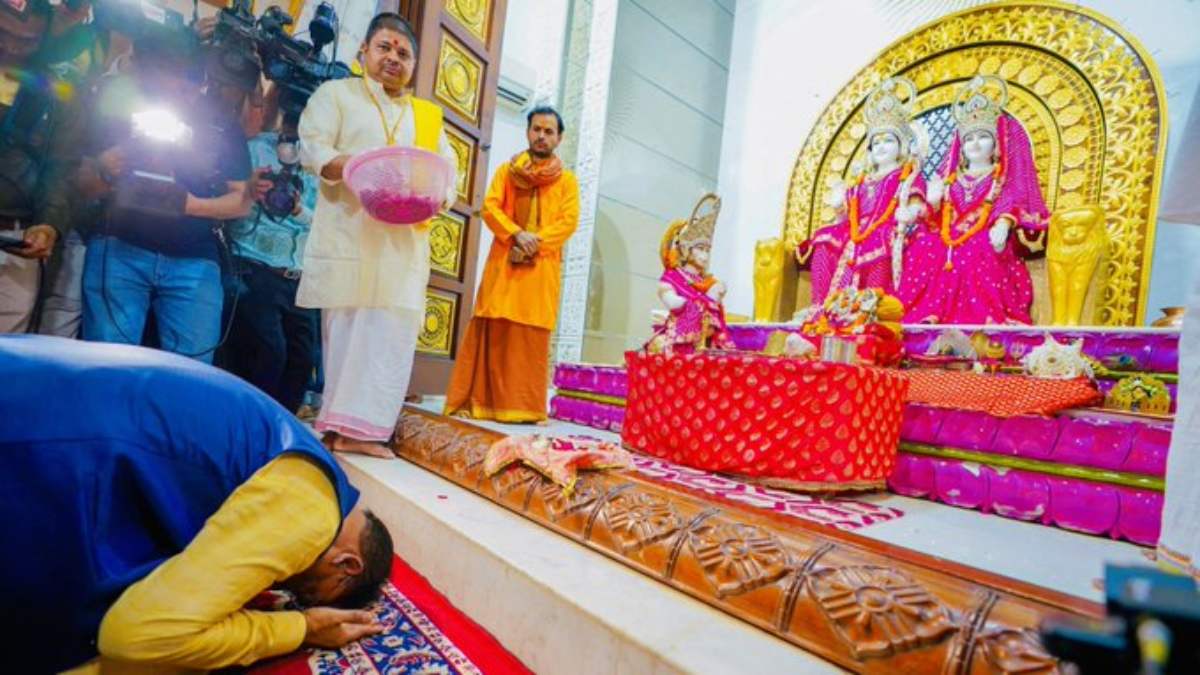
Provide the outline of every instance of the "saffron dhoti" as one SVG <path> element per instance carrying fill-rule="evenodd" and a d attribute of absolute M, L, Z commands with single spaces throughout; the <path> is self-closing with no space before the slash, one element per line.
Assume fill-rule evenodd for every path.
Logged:
<path fill-rule="evenodd" d="M 460 349 L 448 390 L 445 410 L 447 414 L 465 413 L 476 419 L 492 419 L 502 422 L 537 422 L 547 419 L 547 394 L 549 382 L 550 330 L 501 319 L 473 317 L 468 327 Z"/>

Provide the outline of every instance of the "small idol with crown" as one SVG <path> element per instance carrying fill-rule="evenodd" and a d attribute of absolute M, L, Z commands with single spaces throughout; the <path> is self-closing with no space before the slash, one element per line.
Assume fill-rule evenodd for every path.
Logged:
<path fill-rule="evenodd" d="M 721 203 L 716 194 L 706 194 L 697 204 L 688 220 L 676 220 L 669 225 L 659 249 L 664 269 L 657 294 L 669 312 L 665 321 L 656 331 L 645 347 L 652 353 L 692 353 L 709 349 L 731 350 L 735 348 L 728 332 L 722 301 L 726 291 L 725 286 L 707 271 L 715 226 Z"/>
<path fill-rule="evenodd" d="M 993 76 L 977 76 L 959 91 L 952 108 L 957 128 L 950 148 L 939 170 L 940 180 L 930 186 L 929 196 L 934 215 L 927 228 L 919 228 L 906 246 L 899 295 L 906 308 L 906 323 L 967 324 L 1030 324 L 1033 289 L 1030 274 L 1022 258 L 1041 252 L 1050 217 L 1040 189 L 1029 137 L 1019 122 L 1003 111 L 1008 98 L 1005 81 Z M 989 84 L 996 94 L 988 94 Z"/>
<path fill-rule="evenodd" d="M 885 80 L 870 93 L 864 104 L 864 115 L 868 125 L 867 170 L 852 179 L 850 186 L 835 185 L 827 201 L 838 210 L 840 220 L 817 231 L 811 240 L 802 243 L 797 251 L 798 262 L 811 267 L 812 304 L 819 308 L 830 297 L 845 289 L 877 288 L 888 294 L 893 293 L 897 276 L 893 268 L 893 249 L 898 232 L 902 233 L 926 213 L 925 182 L 920 173 L 914 146 L 915 134 L 910 121 L 911 107 L 917 96 L 916 85 L 902 76 Z"/>

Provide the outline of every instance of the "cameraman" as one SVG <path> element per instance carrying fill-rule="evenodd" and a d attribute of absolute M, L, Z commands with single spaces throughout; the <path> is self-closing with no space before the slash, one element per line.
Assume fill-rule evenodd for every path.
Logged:
<path fill-rule="evenodd" d="M 104 43 L 87 19 L 90 7 L 86 1 L 52 7 L 44 0 L 16 4 L 0 2 L 0 239 L 0 333 L 23 332 L 31 328 L 43 275 L 42 267 L 71 226 L 73 204 L 69 187 L 77 160 L 79 103 L 86 80 L 104 65 Z"/>
<path fill-rule="evenodd" d="M 189 41 L 170 34 L 136 42 L 132 77 L 118 77 L 103 88 L 89 135 L 90 156 L 85 157 L 80 170 L 80 185 L 99 185 L 109 201 L 102 222 L 95 227 L 87 249 L 83 280 L 84 307 L 83 336 L 86 340 L 140 344 L 149 312 L 153 310 L 162 348 L 209 363 L 219 341 L 223 300 L 219 242 L 215 230 L 220 221 L 246 216 L 251 202 L 246 182 L 251 170 L 245 139 L 223 130 L 241 128 L 207 105 L 202 95 L 196 53 Z M 135 137 L 134 115 L 153 120 L 174 135 L 160 142 Z M 163 192 L 146 191 L 148 182 Z"/>
<path fill-rule="evenodd" d="M 251 94 L 242 117 L 252 162 L 256 168 L 252 177 L 256 202 L 247 217 L 230 225 L 232 251 L 241 273 L 231 338 L 226 348 L 229 370 L 261 389 L 294 414 L 299 409 L 314 365 L 315 334 L 318 317 L 316 310 L 298 308 L 295 302 L 306 241 L 319 191 L 315 177 L 295 166 L 295 174 L 280 173 L 284 167 L 280 160 L 281 138 L 284 157 L 295 165 L 295 145 L 285 145 L 296 138 L 296 120 L 285 116 L 279 131 L 273 130 L 280 121 L 276 87 L 264 98 L 260 90 Z M 288 198 L 292 200 L 290 212 L 283 212 Z M 288 174 L 296 176 L 300 184 L 287 180 Z"/>

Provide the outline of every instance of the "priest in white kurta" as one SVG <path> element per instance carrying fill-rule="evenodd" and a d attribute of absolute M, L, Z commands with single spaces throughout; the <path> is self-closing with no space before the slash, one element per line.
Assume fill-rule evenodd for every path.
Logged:
<path fill-rule="evenodd" d="M 342 168 L 350 157 L 364 151 L 391 145 L 417 147 L 436 152 L 456 167 L 456 159 L 444 133 L 441 109 L 433 103 L 410 96 L 407 87 L 416 66 L 416 44 L 411 30 L 400 16 L 384 12 L 372 21 L 359 55 L 365 76 L 327 82 L 312 95 L 298 123 L 303 166 L 321 178 L 321 190 L 307 243 L 297 305 L 321 309 L 325 386 L 322 409 L 315 424 L 331 449 L 391 457 L 384 444 L 392 435 L 407 392 L 417 339 L 424 318 L 425 290 L 430 274 L 429 226 L 389 226 L 368 216 L 351 190 L 342 181 Z M 455 200 L 455 180 L 444 196 L 448 204 Z"/>

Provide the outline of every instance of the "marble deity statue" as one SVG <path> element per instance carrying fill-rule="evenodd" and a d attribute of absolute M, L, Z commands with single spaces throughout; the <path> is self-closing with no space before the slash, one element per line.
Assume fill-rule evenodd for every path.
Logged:
<path fill-rule="evenodd" d="M 701 198 L 689 219 L 674 221 L 667 229 L 660 248 L 664 271 L 660 279 L 658 295 L 668 312 L 665 322 L 657 328 L 645 348 L 652 353 L 692 353 L 709 349 L 735 349 L 729 334 L 722 302 L 727 288 L 707 271 L 715 226 L 721 203 L 719 197 L 710 193 Z"/>
<path fill-rule="evenodd" d="M 897 293 L 906 306 L 906 323 L 972 324 L 1030 324 L 1033 288 L 1029 271 L 1022 259 L 1042 250 L 1049 217 L 1038 183 L 1029 137 L 1018 121 L 1004 112 L 1008 90 L 1003 80 L 993 76 L 977 76 L 960 90 L 952 107 L 956 130 L 950 148 L 939 171 L 940 180 L 930 184 L 929 201 L 934 214 L 927 227 L 917 229 L 905 246 L 902 279 Z M 988 96 L 988 85 L 995 85 L 999 96 Z"/>
<path fill-rule="evenodd" d="M 1054 212 L 1051 218 L 1046 254 L 1052 305 L 1052 325 L 1073 326 L 1080 324 L 1086 295 L 1099 261 L 1107 244 L 1107 233 L 1105 227 L 1105 212 L 1097 204 Z"/>
<path fill-rule="evenodd" d="M 782 240 L 778 238 L 756 241 L 754 263 L 754 321 L 769 322 L 775 320 L 780 300 L 780 289 L 787 255 L 786 248 Z"/>
<path fill-rule="evenodd" d="M 801 265 L 811 265 L 812 306 L 822 306 L 827 298 L 846 288 L 878 288 L 888 295 L 893 293 L 896 280 L 893 250 L 897 232 L 906 230 L 925 213 L 925 182 L 920 173 L 914 151 L 915 133 L 910 121 L 911 107 L 918 91 L 912 82 L 902 77 L 893 77 L 884 81 L 869 94 L 864 104 L 864 114 L 868 127 L 867 170 L 852 179 L 850 187 L 834 185 L 827 202 L 839 212 L 838 221 L 818 230 L 811 240 L 801 243 L 796 256 Z"/>

